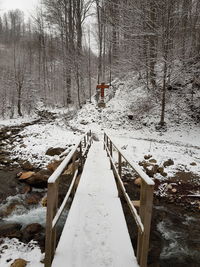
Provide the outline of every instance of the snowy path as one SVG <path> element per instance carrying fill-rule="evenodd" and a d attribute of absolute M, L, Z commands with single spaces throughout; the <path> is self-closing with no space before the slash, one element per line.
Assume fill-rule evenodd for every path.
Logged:
<path fill-rule="evenodd" d="M 55 267 L 102 267 L 119 267 L 124 266 L 129 267 L 138 266 L 131 243 L 126 224 L 120 200 L 118 196 L 117 188 L 115 182 L 106 153 L 103 149 L 103 142 L 95 142 L 90 149 L 79 185 L 73 202 L 59 243 L 56 252 L 52 266 Z"/>

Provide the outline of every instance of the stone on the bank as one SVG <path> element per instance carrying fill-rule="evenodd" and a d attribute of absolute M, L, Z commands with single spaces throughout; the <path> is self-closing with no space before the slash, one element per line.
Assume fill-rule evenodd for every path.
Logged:
<path fill-rule="evenodd" d="M 153 155 L 148 154 L 150 155 L 145 155 L 144 158 L 146 160 L 150 159 L 152 156 Z"/>
<path fill-rule="evenodd" d="M 26 266 L 28 262 L 25 260 L 20 258 L 18 259 L 17 259 L 9 266 L 14 267 L 25 267 Z"/>
<path fill-rule="evenodd" d="M 20 164 L 23 169 L 28 171 L 32 171 L 34 168 L 34 166 L 28 161 L 24 161 Z"/>
<path fill-rule="evenodd" d="M 191 162 L 190 165 L 192 166 L 196 166 L 198 164 L 195 162 Z"/>
<path fill-rule="evenodd" d="M 157 172 L 161 174 L 161 176 L 164 171 L 164 167 L 158 167 Z"/>
<path fill-rule="evenodd" d="M 55 160 L 51 162 L 46 166 L 49 171 L 54 172 L 60 164 L 62 161 L 57 161 Z"/>
<path fill-rule="evenodd" d="M 174 165 L 174 161 L 171 159 L 169 159 L 163 163 L 163 166 L 166 167 L 173 165 Z"/>
<path fill-rule="evenodd" d="M 21 236 L 20 230 L 22 226 L 20 225 L 22 224 L 14 223 L 7 223 L 5 224 L 1 224 L 0 227 L 0 239 L 1 237 L 16 238 L 20 238 Z"/>
<path fill-rule="evenodd" d="M 36 223 L 32 223 L 34 224 L 27 225 L 23 230 L 23 240 L 26 242 L 28 242 L 32 240 L 33 238 L 34 240 L 35 235 L 39 234 L 43 229 L 43 228 L 40 224 Z"/>
<path fill-rule="evenodd" d="M 82 120 L 81 119 L 80 124 L 85 125 L 89 124 L 88 123 L 88 121 Z"/>
<path fill-rule="evenodd" d="M 157 160 L 153 159 L 150 159 L 149 162 L 152 163 L 157 163 Z"/>
<path fill-rule="evenodd" d="M 62 175 L 72 175 L 73 173 L 73 163 L 70 163 L 67 167 L 67 168 Z M 75 164 L 75 171 L 78 167 L 78 162 L 75 162 L 74 166 Z"/>
<path fill-rule="evenodd" d="M 51 156 L 59 155 L 66 150 L 63 148 L 58 147 L 56 148 L 51 148 L 53 147 L 49 148 L 46 152 L 46 155 Z"/>

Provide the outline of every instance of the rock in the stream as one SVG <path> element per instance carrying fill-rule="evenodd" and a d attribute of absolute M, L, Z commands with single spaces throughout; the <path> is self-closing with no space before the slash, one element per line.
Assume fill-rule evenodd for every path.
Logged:
<path fill-rule="evenodd" d="M 27 184 L 26 183 L 20 191 L 21 194 L 26 194 L 31 192 L 32 190 L 31 186 Z"/>
<path fill-rule="evenodd" d="M 14 223 L 9 223 L 11 224 L 5 223 L 7 224 L 1 224 L 0 227 L 0 237 L 16 238 L 20 238 L 21 237 L 21 233 L 20 230 L 22 226 L 20 225 L 22 224 Z"/>
<path fill-rule="evenodd" d="M 56 148 L 51 148 L 53 147 L 49 148 L 46 152 L 46 155 L 51 156 L 59 155 L 66 150 L 63 148 L 58 147 Z"/>
<path fill-rule="evenodd" d="M 24 172 L 20 174 L 16 175 L 19 176 L 19 180 L 26 180 L 30 178 L 34 173 L 35 175 L 35 172 L 30 171 L 28 172 Z"/>
<path fill-rule="evenodd" d="M 17 205 L 20 205 L 20 203 L 15 201 L 15 202 L 8 204 L 10 205 L 5 206 L 5 208 L 1 208 L 0 213 L 0 217 L 6 217 L 10 215 L 15 209 Z"/>
<path fill-rule="evenodd" d="M 33 174 L 32 176 L 25 180 L 26 182 L 27 183 L 32 186 L 40 188 L 43 188 L 47 186 L 47 181 L 50 176 L 52 173 L 52 172 L 46 169 L 43 169 L 38 172 Z"/>
<path fill-rule="evenodd" d="M 26 200 L 25 200 L 27 204 L 31 205 L 35 205 L 39 203 L 41 199 L 41 197 L 40 193 L 30 193 L 32 194 L 28 194 Z"/>
<path fill-rule="evenodd" d="M 20 258 L 18 259 L 17 259 L 9 266 L 14 267 L 25 267 L 26 266 L 28 262 L 25 260 Z"/>
<path fill-rule="evenodd" d="M 174 161 L 171 159 L 169 159 L 163 163 L 163 166 L 166 167 L 173 165 L 174 165 Z"/>
<path fill-rule="evenodd" d="M 47 195 L 45 195 L 41 200 L 41 202 L 40 202 L 43 207 L 47 207 Z"/>

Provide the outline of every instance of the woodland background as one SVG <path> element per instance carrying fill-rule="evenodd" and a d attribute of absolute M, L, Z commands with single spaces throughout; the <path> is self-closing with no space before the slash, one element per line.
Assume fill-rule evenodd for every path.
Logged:
<path fill-rule="evenodd" d="M 95 93 L 96 84 L 103 81 L 111 84 L 113 79 L 123 77 L 128 74 L 130 76 L 137 72 L 144 85 L 153 96 L 153 101 L 160 104 L 160 123 L 162 127 L 165 123 L 165 105 L 167 100 L 166 93 L 172 91 L 177 91 L 181 98 L 186 99 L 191 110 L 200 114 L 200 100 L 198 96 L 200 85 L 200 4 L 200 0 L 72 0 L 43 0 L 37 9 L 36 14 L 27 20 L 21 10 L 13 10 L 1 15 L 0 20 L 0 96 L 1 100 L 0 117 L 4 119 L 33 113 L 40 108 L 68 108 L 72 107 L 79 108 Z M 98 53 L 94 48 L 94 37 L 98 46 Z M 91 21 L 95 22 L 90 26 Z"/>

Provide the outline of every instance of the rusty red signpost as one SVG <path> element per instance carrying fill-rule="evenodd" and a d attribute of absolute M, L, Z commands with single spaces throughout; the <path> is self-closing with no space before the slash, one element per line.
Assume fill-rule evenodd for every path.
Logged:
<path fill-rule="evenodd" d="M 105 107 L 104 97 L 105 95 L 105 89 L 110 87 L 108 86 L 110 85 L 105 84 L 103 81 L 102 83 L 97 85 L 96 89 L 100 89 L 100 94 L 101 98 L 98 104 L 99 107 Z"/>

